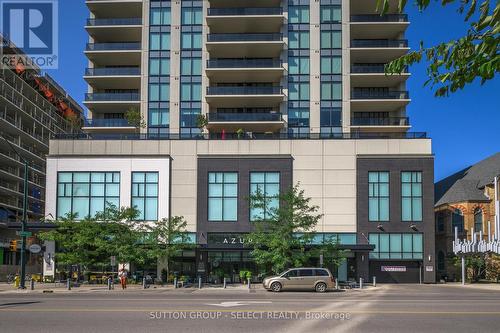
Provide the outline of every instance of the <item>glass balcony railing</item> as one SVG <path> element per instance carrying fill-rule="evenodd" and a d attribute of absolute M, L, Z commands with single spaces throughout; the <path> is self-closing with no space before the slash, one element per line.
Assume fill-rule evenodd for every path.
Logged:
<path fill-rule="evenodd" d="M 125 119 L 86 119 L 84 123 L 84 127 L 134 127 Z"/>
<path fill-rule="evenodd" d="M 85 72 L 86 77 L 87 76 L 133 76 L 140 75 L 141 71 L 139 67 L 119 67 L 115 68 L 87 68 Z"/>
<path fill-rule="evenodd" d="M 406 14 L 389 14 L 385 15 L 371 14 L 368 14 L 364 15 L 352 15 L 351 18 L 351 22 L 408 22 L 408 15 Z"/>
<path fill-rule="evenodd" d="M 126 50 L 141 50 L 141 43 L 139 42 L 120 43 L 116 42 L 118 43 L 88 43 L 86 47 L 87 52 L 88 51 L 105 51 Z"/>
<path fill-rule="evenodd" d="M 409 99 L 409 92 L 407 91 L 379 91 L 375 90 L 371 91 L 370 90 L 364 91 L 358 91 L 354 90 L 352 93 L 351 99 L 362 99 Z"/>
<path fill-rule="evenodd" d="M 140 101 L 140 94 L 138 93 L 86 93 L 85 96 L 85 101 Z"/>
<path fill-rule="evenodd" d="M 88 20 L 87 18 L 87 26 L 111 26 L 132 25 L 142 25 L 142 19 L 140 18 L 115 18 L 97 19 L 93 19 L 89 18 Z"/>
<path fill-rule="evenodd" d="M 207 68 L 281 68 L 282 64 L 281 60 L 277 59 L 215 59 L 207 61 Z"/>
<path fill-rule="evenodd" d="M 223 86 L 219 87 L 207 87 L 207 95 L 278 95 L 282 94 L 282 87 L 268 87 L 264 86 L 262 87 L 256 86 L 258 87 L 244 86 Z"/>
<path fill-rule="evenodd" d="M 207 35 L 207 41 L 210 42 L 246 42 L 246 41 L 250 42 L 254 41 L 258 42 L 263 41 L 261 42 L 268 41 L 282 41 L 284 36 L 280 33 L 256 33 L 252 34 L 248 33 L 213 33 Z"/>
<path fill-rule="evenodd" d="M 409 117 L 391 117 L 369 118 L 356 118 L 356 117 L 351 119 L 351 125 L 356 126 L 409 126 Z"/>
<path fill-rule="evenodd" d="M 256 15 L 283 15 L 283 9 L 281 8 L 265 7 L 267 8 L 208 8 L 208 16 L 235 16 Z"/>
<path fill-rule="evenodd" d="M 351 67 L 351 73 L 385 73 L 385 64 L 353 64 Z M 403 73 L 408 73 L 408 67 L 405 67 L 402 72 Z"/>
<path fill-rule="evenodd" d="M 356 39 L 351 41 L 351 47 L 354 48 L 399 48 L 408 47 L 408 40 L 396 40 L 374 39 Z"/>
<path fill-rule="evenodd" d="M 242 121 L 240 122 L 261 121 L 282 121 L 282 117 L 281 113 L 208 113 L 208 122 L 237 122 Z"/>

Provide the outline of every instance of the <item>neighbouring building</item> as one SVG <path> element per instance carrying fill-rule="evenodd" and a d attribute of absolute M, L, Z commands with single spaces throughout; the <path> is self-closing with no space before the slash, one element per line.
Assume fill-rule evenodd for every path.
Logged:
<path fill-rule="evenodd" d="M 215 269 L 221 268 L 235 280 L 241 268 L 256 269 L 241 237 L 253 229 L 247 198 L 255 188 L 264 188 L 267 196 L 275 196 L 297 182 L 324 216 L 317 227 L 317 243 L 334 236 L 348 251 L 348 260 L 334 271 L 340 280 L 377 277 L 379 282 L 435 282 L 433 158 L 430 139 L 423 133 L 411 132 L 405 108 L 410 101 L 405 85 L 410 73 L 386 76 L 383 65 L 410 50 L 404 34 L 409 24 L 407 15 L 397 13 L 398 0 L 390 1 L 389 14 L 381 16 L 375 12 L 376 0 L 359 1 L 335 0 L 307 1 L 302 0 L 118 1 L 87 0 L 90 16 L 86 28 L 90 36 L 85 53 L 90 61 L 84 76 L 88 83 L 85 105 L 90 109 L 84 135 L 59 135 L 50 145 L 46 210 L 58 217 L 72 210 L 82 216 L 102 210 L 108 201 L 136 207 L 141 211 L 141 219 L 153 221 L 168 216 L 184 216 L 197 248 L 178 257 L 174 268 L 179 274 L 211 280 Z M 130 110 L 140 111 L 145 126 L 132 125 L 127 116 Z"/>
<path fill-rule="evenodd" d="M 500 176 L 500 153 L 497 153 L 477 163 L 445 178 L 435 184 L 435 197 L 436 243 L 437 269 L 438 279 L 458 280 L 461 276 L 460 268 L 455 267 L 450 259 L 454 255 L 452 243 L 455 237 L 455 228 L 457 228 L 459 238 L 471 240 L 472 230 L 476 233 L 481 232 L 485 241 L 495 234 L 495 216 L 499 215 L 498 199 L 499 192 L 495 197 L 495 192 L 500 184 L 495 185 L 495 178 Z"/>
<path fill-rule="evenodd" d="M 24 162 L 28 162 L 28 197 L 27 220 L 31 231 L 40 228 L 40 220 L 45 218 L 46 156 L 49 152 L 49 140 L 56 133 L 79 133 L 83 117 L 83 110 L 50 76 L 36 68 L 24 66 L 22 62 L 12 63 L 7 59 L 21 59 L 25 54 L 0 34 L 1 49 L 0 76 L 0 280 L 4 279 L 6 273 L 14 273 L 19 269 L 20 251 L 20 240 L 16 251 L 12 251 L 9 246 L 11 240 L 20 239 L 15 233 L 20 227 L 23 215 L 24 179 Z M 28 256 L 28 272 L 42 272 L 38 256 Z M 28 244 L 36 240 L 28 238 Z"/>

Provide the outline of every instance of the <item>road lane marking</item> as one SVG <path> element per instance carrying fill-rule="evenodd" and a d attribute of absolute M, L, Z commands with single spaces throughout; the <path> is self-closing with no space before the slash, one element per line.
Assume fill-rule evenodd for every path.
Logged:
<path fill-rule="evenodd" d="M 254 304 L 270 304 L 273 302 L 269 301 L 232 301 L 230 302 L 223 302 L 216 304 L 204 304 L 207 305 L 222 307 L 233 307 L 249 305 Z"/>

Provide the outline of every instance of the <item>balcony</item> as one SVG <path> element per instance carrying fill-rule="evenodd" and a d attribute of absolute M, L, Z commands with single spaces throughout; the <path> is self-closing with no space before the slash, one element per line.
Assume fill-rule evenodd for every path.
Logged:
<path fill-rule="evenodd" d="M 86 4 L 89 9 L 95 16 L 100 17 L 112 18 L 113 17 L 142 17 L 142 10 L 143 0 L 85 0 Z"/>
<path fill-rule="evenodd" d="M 212 33 L 227 32 L 239 33 L 250 32 L 269 32 L 271 31 L 280 32 L 284 19 L 282 7 L 265 7 L 261 8 L 253 7 L 240 7 L 236 8 L 233 7 L 229 8 L 208 8 L 207 23 Z"/>
<path fill-rule="evenodd" d="M 351 61 L 355 63 L 367 63 L 371 62 L 382 63 L 387 63 L 405 54 L 409 51 L 408 42 L 407 40 L 388 39 L 353 39 L 351 42 Z"/>
<path fill-rule="evenodd" d="M 228 108 L 235 107 L 270 107 L 279 105 L 284 99 L 283 89 L 281 87 L 269 86 L 218 86 L 207 88 L 206 100 L 210 105 L 212 107 Z"/>
<path fill-rule="evenodd" d="M 207 35 L 207 41 L 206 46 L 211 58 L 279 58 L 284 47 L 283 36 L 281 33 L 212 33 Z"/>
<path fill-rule="evenodd" d="M 362 14 L 360 15 L 352 15 L 351 18 L 351 22 L 369 22 L 367 23 L 374 22 L 408 22 L 408 15 L 406 14 L 389 14 L 385 15 L 371 14 Z"/>
<path fill-rule="evenodd" d="M 214 59 L 207 61 L 207 66 L 206 73 L 212 83 L 223 82 L 279 82 L 285 73 L 280 59 Z"/>
<path fill-rule="evenodd" d="M 123 112 L 131 107 L 139 107 L 140 103 L 140 93 L 85 93 L 85 99 L 84 104 L 90 109 L 94 112 Z"/>
<path fill-rule="evenodd" d="M 135 65 L 140 66 L 141 62 L 141 42 L 114 42 L 110 43 L 88 43 L 85 52 L 89 60 L 101 66 L 112 65 Z"/>
<path fill-rule="evenodd" d="M 356 127 L 361 130 L 368 131 L 380 131 L 382 126 L 384 131 L 391 131 L 389 130 L 398 131 L 405 131 L 410 128 L 409 119 L 408 117 L 381 117 L 369 118 L 365 117 L 359 118 L 355 117 L 351 119 L 351 127 Z"/>
<path fill-rule="evenodd" d="M 351 112 L 386 112 L 397 111 L 409 104 L 410 100 L 408 91 L 393 91 L 381 89 L 363 89 L 363 91 L 353 90 L 351 96 Z"/>
<path fill-rule="evenodd" d="M 373 63 L 369 63 L 365 64 L 353 64 L 351 67 L 351 85 L 358 87 L 379 87 L 396 86 L 406 81 L 410 76 L 408 72 L 408 68 L 407 66 L 401 74 L 385 74 L 385 64 Z"/>
<path fill-rule="evenodd" d="M 95 89 L 129 89 L 131 88 L 140 89 L 141 77 L 141 69 L 138 67 L 117 67 L 115 68 L 87 68 L 85 72 L 84 79 Z"/>
<path fill-rule="evenodd" d="M 281 113 L 265 113 L 261 112 L 257 113 L 217 113 L 208 113 L 208 124 L 207 128 L 211 131 L 220 132 L 224 130 L 228 132 L 235 132 L 240 128 L 241 128 L 249 132 L 275 132 L 280 130 L 284 126 L 284 122 Z"/>
<path fill-rule="evenodd" d="M 101 132 L 118 133 L 116 132 L 125 133 L 132 133 L 136 132 L 136 128 L 128 123 L 127 119 L 87 119 L 84 123 L 83 130 L 87 132 Z"/>
<path fill-rule="evenodd" d="M 91 36 L 96 40 L 111 42 L 132 42 L 141 40 L 142 36 L 142 19 L 138 17 L 139 18 L 88 18 L 85 28 L 90 36 Z"/>

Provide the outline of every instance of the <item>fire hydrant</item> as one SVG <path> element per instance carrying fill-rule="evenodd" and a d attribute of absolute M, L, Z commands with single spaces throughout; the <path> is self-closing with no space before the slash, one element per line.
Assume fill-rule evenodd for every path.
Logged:
<path fill-rule="evenodd" d="M 20 276 L 18 275 L 16 275 L 14 279 L 14 282 L 15 288 L 19 288 L 20 284 Z"/>

